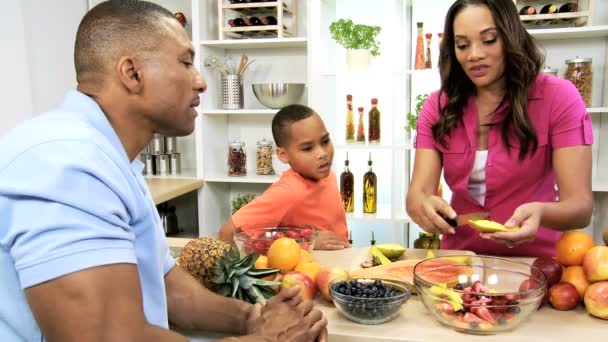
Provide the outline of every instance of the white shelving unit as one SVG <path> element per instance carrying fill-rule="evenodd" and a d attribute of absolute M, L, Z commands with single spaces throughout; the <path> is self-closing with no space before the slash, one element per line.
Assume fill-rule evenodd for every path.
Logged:
<path fill-rule="evenodd" d="M 238 110 L 207 110 L 203 111 L 202 115 L 272 115 L 276 114 L 278 110 L 270 109 L 242 109 Z"/>

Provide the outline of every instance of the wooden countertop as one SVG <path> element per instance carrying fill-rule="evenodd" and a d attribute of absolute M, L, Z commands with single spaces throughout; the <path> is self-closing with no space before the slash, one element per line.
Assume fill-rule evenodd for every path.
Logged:
<path fill-rule="evenodd" d="M 203 185 L 203 180 L 191 178 L 146 178 L 146 181 L 150 190 L 154 203 L 159 204 L 182 195 L 197 189 Z"/>
<path fill-rule="evenodd" d="M 363 325 L 352 322 L 341 315 L 334 306 L 318 296 L 315 301 L 316 305 L 328 319 L 329 342 L 412 341 L 447 341 L 451 342 L 466 341 L 509 341 L 532 341 L 536 342 L 577 341 L 585 342 L 598 341 L 605 341 L 608 334 L 608 321 L 595 318 L 589 315 L 582 306 L 572 311 L 561 311 L 545 306 L 530 317 L 528 321 L 524 322 L 513 331 L 494 335 L 484 336 L 461 333 L 439 323 L 424 306 L 418 296 L 414 295 L 403 305 L 400 316 L 389 322 L 378 325 Z M 351 270 L 358 266 L 360 262 L 366 258 L 368 252 L 368 248 L 354 248 L 340 251 L 313 251 L 313 257 L 323 266 L 336 266 Z M 218 338 L 222 335 L 197 332 L 181 331 L 194 341 L 205 341 L 209 338 Z M 420 250 L 408 250 L 409 255 L 420 254 Z"/>

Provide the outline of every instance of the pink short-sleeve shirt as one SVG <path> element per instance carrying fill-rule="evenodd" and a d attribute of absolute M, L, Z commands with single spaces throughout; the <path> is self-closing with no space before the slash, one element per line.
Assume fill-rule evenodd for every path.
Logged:
<path fill-rule="evenodd" d="M 530 90 L 527 104 L 528 115 L 535 129 L 538 139 L 538 147 L 534 155 L 527 155 L 523 161 L 519 161 L 519 140 L 513 136 L 508 140 L 512 148 L 507 148 L 502 141 L 500 124 L 490 126 L 488 141 L 488 154 L 486 164 L 486 198 L 483 206 L 472 198 L 468 191 L 468 184 L 475 157 L 477 142 L 477 111 L 475 97 L 470 97 L 464 109 L 463 120 L 456 125 L 445 139 L 445 147 L 434 140 L 431 126 L 438 121 L 440 116 L 438 102 L 445 103 L 444 94 L 440 101 L 438 92 L 432 93 L 423 107 L 418 121 L 415 148 L 436 149 L 442 156 L 445 180 L 453 193 L 451 205 L 458 214 L 484 211 L 490 213 L 490 219 L 502 223 L 506 222 L 518 206 L 530 202 L 554 202 L 557 197 L 555 172 L 552 166 L 552 153 L 555 149 L 579 145 L 591 145 L 593 141 L 592 123 L 579 92 L 569 81 L 540 73 Z M 455 235 L 444 235 L 441 247 L 447 249 L 471 250 L 479 254 L 500 255 L 555 256 L 555 243 L 562 233 L 541 226 L 533 242 L 510 248 L 490 240 L 481 239 L 479 233 L 468 226 L 457 227 Z M 498 109 L 492 123 L 500 123 L 506 114 L 505 105 Z"/>

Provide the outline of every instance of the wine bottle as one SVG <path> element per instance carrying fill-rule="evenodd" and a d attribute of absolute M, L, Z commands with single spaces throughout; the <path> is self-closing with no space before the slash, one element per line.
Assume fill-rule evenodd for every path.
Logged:
<path fill-rule="evenodd" d="M 355 140 L 355 131 L 354 116 L 352 108 L 352 95 L 348 94 L 350 95 L 347 95 L 347 105 L 346 126 L 346 142 L 354 142 Z"/>
<path fill-rule="evenodd" d="M 540 14 L 553 14 L 557 12 L 557 6 L 556 6 L 552 4 L 548 4 L 544 6 L 543 6 L 540 12 Z"/>
<path fill-rule="evenodd" d="M 368 161 L 369 169 L 364 175 L 363 182 L 364 193 L 363 200 L 363 213 L 376 213 L 377 209 L 377 175 L 373 172 L 372 167 L 371 152 L 370 152 Z"/>
<path fill-rule="evenodd" d="M 566 3 L 560 6 L 559 11 L 559 13 L 578 12 L 578 5 L 577 3 L 569 2 L 571 3 Z"/>
<path fill-rule="evenodd" d="M 340 177 L 340 191 L 345 212 L 354 212 L 354 178 L 348 167 L 349 163 L 348 156 L 347 152 L 345 163 L 345 169 L 342 173 Z"/>
<path fill-rule="evenodd" d="M 525 6 L 521 8 L 519 12 L 520 15 L 535 15 L 536 13 L 536 9 L 532 6 Z"/>

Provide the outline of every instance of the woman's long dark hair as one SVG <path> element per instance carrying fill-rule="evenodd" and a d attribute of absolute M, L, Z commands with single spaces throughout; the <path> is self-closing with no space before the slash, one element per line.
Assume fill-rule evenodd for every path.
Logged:
<path fill-rule="evenodd" d="M 476 95 L 476 87 L 466 74 L 456 58 L 455 48 L 454 25 L 455 17 L 465 8 L 471 6 L 485 6 L 491 11 L 498 32 L 503 44 L 505 68 L 504 67 L 505 95 L 502 103 L 508 101 L 509 105 L 505 118 L 501 126 L 502 139 L 507 149 L 511 147 L 508 137 L 511 130 L 520 142 L 520 150 L 519 159 L 523 160 L 527 153 L 533 154 L 538 146 L 538 141 L 536 133 L 527 113 L 527 103 L 528 91 L 539 73 L 543 64 L 544 59 L 534 39 L 526 30 L 520 21 L 517 9 L 512 0 L 457 0 L 448 11 L 445 23 L 444 34 L 440 49 L 439 64 L 442 85 L 440 95 L 446 96 L 447 101 L 444 107 L 439 106 L 440 120 L 432 127 L 435 140 L 445 144 L 444 138 L 456 124 L 462 120 L 465 106 L 470 96 Z"/>

